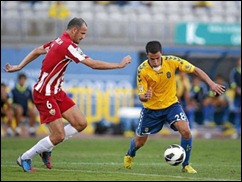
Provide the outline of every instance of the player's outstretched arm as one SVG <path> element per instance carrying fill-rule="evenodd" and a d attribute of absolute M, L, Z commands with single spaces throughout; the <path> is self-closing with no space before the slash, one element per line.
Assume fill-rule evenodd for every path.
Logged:
<path fill-rule="evenodd" d="M 97 60 L 93 60 L 89 58 L 88 57 L 87 59 L 80 61 L 84 64 L 92 68 L 93 69 L 103 70 L 114 69 L 122 68 L 126 67 L 130 62 L 131 64 L 131 56 L 127 55 L 129 56 L 125 56 L 120 63 L 114 63 L 108 62 Z"/>
<path fill-rule="evenodd" d="M 224 93 L 226 88 L 225 87 L 225 86 L 218 84 L 211 80 L 210 78 L 204 71 L 197 67 L 195 67 L 195 69 L 193 73 L 203 80 L 208 84 L 211 89 L 215 94 L 216 96 L 216 93 L 220 95 Z"/>
<path fill-rule="evenodd" d="M 26 65 L 34 60 L 42 54 L 46 54 L 47 53 L 45 49 L 44 50 L 43 46 L 39 46 L 41 47 L 38 47 L 31 51 L 18 65 L 12 65 L 8 63 L 5 66 L 4 70 L 7 72 L 15 72 L 20 70 L 26 66 Z"/>

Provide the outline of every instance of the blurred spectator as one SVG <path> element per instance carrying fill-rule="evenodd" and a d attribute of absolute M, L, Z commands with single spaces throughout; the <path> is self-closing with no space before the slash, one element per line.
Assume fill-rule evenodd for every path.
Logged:
<path fill-rule="evenodd" d="M 18 82 L 14 88 L 12 90 L 13 107 L 15 112 L 16 124 L 17 127 L 16 127 L 15 131 L 17 136 L 21 134 L 21 130 L 20 126 L 19 126 L 23 118 L 24 117 L 28 117 L 29 121 L 29 135 L 31 136 L 35 136 L 36 134 L 36 130 L 35 126 L 36 122 L 36 112 L 35 107 L 33 103 L 32 92 L 30 88 L 26 85 L 27 77 L 26 75 L 22 73 L 23 74 L 19 74 L 18 78 Z"/>
<path fill-rule="evenodd" d="M 13 136 L 14 134 L 12 127 L 12 123 L 14 116 L 13 110 L 11 106 L 11 104 L 9 100 L 9 96 L 7 90 L 7 86 L 3 83 L 1 83 L 1 123 L 6 117 L 7 123 L 7 128 L 6 132 L 7 136 Z"/>
<path fill-rule="evenodd" d="M 198 8 L 204 8 L 210 16 L 211 14 L 211 10 L 213 3 L 212 5 L 212 1 L 194 1 L 193 6 L 192 4 L 192 9 L 195 10 Z"/>
<path fill-rule="evenodd" d="M 151 7 L 153 3 L 153 1 L 140 1 L 141 4 L 147 6 L 147 7 Z"/>
<path fill-rule="evenodd" d="M 32 9 L 33 9 L 36 3 L 43 2 L 41 1 L 21 1 L 19 2 L 29 3 Z"/>
<path fill-rule="evenodd" d="M 68 18 L 70 16 L 70 12 L 68 7 L 63 3 L 65 2 L 59 1 L 54 1 L 50 6 L 49 11 L 48 9 L 48 14 L 50 18 L 54 19 L 56 24 L 56 36 L 57 36 L 61 35 L 62 31 L 64 28 L 65 24 L 64 20 Z"/>
<path fill-rule="evenodd" d="M 95 4 L 104 5 L 109 5 L 113 3 L 112 1 L 95 1 Z"/>
<path fill-rule="evenodd" d="M 129 4 L 129 2 L 132 2 L 130 1 L 112 1 L 112 3 L 117 5 L 122 6 Z"/>
<path fill-rule="evenodd" d="M 208 126 L 215 126 L 216 124 L 220 125 L 225 135 L 231 135 L 234 131 L 235 130 L 231 130 L 231 125 L 229 121 L 229 116 L 230 112 L 229 107 L 229 97 L 227 93 L 228 91 L 228 89 L 226 89 L 225 93 L 222 95 L 216 95 L 216 97 L 212 91 L 209 91 L 208 97 L 206 99 L 207 105 L 209 105 L 211 117 L 212 119 L 211 118 L 212 123 L 204 123 Z M 216 83 L 223 85 L 227 88 L 228 88 L 228 84 L 223 76 L 224 75 L 217 75 L 215 79 L 216 81 Z"/>
<path fill-rule="evenodd" d="M 203 8 L 210 9 L 212 6 L 212 1 L 194 1 L 193 6 L 192 4 L 193 9 L 199 8 Z"/>
<path fill-rule="evenodd" d="M 69 17 L 70 13 L 68 7 L 61 1 L 56 1 L 54 2 L 50 5 L 50 7 L 48 13 L 50 18 L 61 20 L 64 20 Z"/>
<path fill-rule="evenodd" d="M 236 132 L 234 138 L 238 138 L 241 137 L 241 58 L 239 58 L 237 62 L 237 66 L 233 68 L 230 72 L 230 85 L 232 89 L 233 89 L 235 93 L 234 96 L 233 109 L 235 116 L 234 121 Z"/>
<path fill-rule="evenodd" d="M 193 112 L 190 113 L 191 117 L 190 115 L 191 118 L 195 118 L 195 114 L 201 113 L 201 117 L 198 118 L 201 119 L 197 122 L 204 122 L 204 118 L 205 119 L 209 120 L 210 113 L 208 112 L 209 110 L 206 105 L 204 107 L 203 102 L 206 97 L 208 90 L 207 85 L 199 78 L 195 76 L 192 79 L 192 86 L 190 92 L 191 101 L 190 101 L 195 109 L 195 113 Z"/>
<path fill-rule="evenodd" d="M 132 7 L 137 8 L 144 6 L 148 6 L 150 5 L 144 3 L 148 1 L 130 1 L 129 0 L 128 5 Z"/>

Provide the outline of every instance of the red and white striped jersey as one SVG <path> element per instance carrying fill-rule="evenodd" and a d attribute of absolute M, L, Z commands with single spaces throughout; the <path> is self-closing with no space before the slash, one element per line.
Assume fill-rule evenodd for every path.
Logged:
<path fill-rule="evenodd" d="M 87 58 L 88 58 L 82 51 L 79 46 L 72 41 L 69 35 L 65 32 L 61 35 L 61 36 L 56 39 L 44 44 L 43 46 L 47 52 L 47 53 L 42 63 L 42 65 L 39 77 L 37 82 L 34 86 L 34 89 L 40 93 L 44 95 L 50 95 L 55 94 L 60 91 L 64 80 L 64 77 L 65 71 L 67 67 L 70 62 L 74 61 L 78 63 Z"/>

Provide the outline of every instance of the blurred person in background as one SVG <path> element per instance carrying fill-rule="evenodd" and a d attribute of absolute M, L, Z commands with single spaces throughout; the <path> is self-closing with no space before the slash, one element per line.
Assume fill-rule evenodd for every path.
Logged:
<path fill-rule="evenodd" d="M 95 4 L 104 5 L 109 5 L 113 3 L 113 1 L 94 1 Z"/>
<path fill-rule="evenodd" d="M 22 73 L 18 75 L 17 83 L 13 89 L 11 90 L 12 98 L 12 103 L 14 110 L 16 121 L 16 126 L 15 133 L 18 137 L 21 133 L 21 129 L 20 125 L 24 118 L 27 118 L 29 123 L 29 127 L 28 131 L 29 135 L 33 137 L 36 136 L 36 119 L 37 115 L 35 107 L 33 102 L 32 91 L 27 85 L 27 76 L 23 73 Z"/>
<path fill-rule="evenodd" d="M 170 127 L 175 131 L 179 131 L 181 138 L 181 145 L 185 150 L 186 154 L 186 158 L 182 165 L 182 171 L 188 173 L 198 173 L 189 163 L 192 146 L 192 136 L 187 117 L 176 95 L 176 81 L 175 74 L 177 70 L 189 73 L 193 73 L 207 83 L 210 87 L 212 91 L 219 94 L 223 94 L 225 90 L 223 86 L 212 81 L 206 73 L 197 67 L 196 67 L 187 61 L 178 57 L 170 55 L 168 56 L 162 55 L 162 46 L 159 41 L 151 41 L 146 44 L 146 52 L 148 59 L 141 63 L 137 70 L 137 85 L 139 98 L 142 103 L 143 107 L 141 111 L 138 125 L 136 129 L 136 136 L 131 139 L 129 148 L 124 158 L 124 167 L 130 169 L 131 169 L 134 158 L 138 149 L 144 146 L 150 134 L 154 134 L 160 131 L 165 123 L 169 123 Z"/>
<path fill-rule="evenodd" d="M 87 23 L 81 18 L 73 18 L 68 23 L 66 30 L 59 37 L 36 48 L 29 53 L 18 65 L 11 65 L 7 63 L 5 67 L 5 71 L 10 72 L 15 72 L 21 70 L 28 64 L 37 58 L 41 55 L 45 54 L 44 61 L 43 59 L 39 78 L 33 88 L 33 94 L 34 102 L 39 112 L 41 124 L 46 124 L 49 130 L 50 134 L 41 140 L 31 148 L 18 157 L 17 164 L 22 167 L 25 172 L 33 172 L 32 163 L 32 159 L 39 154 L 44 164 L 48 169 L 52 168 L 51 156 L 53 148 L 60 143 L 69 139 L 74 135 L 84 130 L 87 126 L 87 122 L 85 117 L 78 107 L 62 88 L 65 73 L 68 65 L 72 62 L 81 63 L 93 69 L 101 70 L 120 69 L 126 67 L 131 62 L 131 58 L 129 55 L 124 57 L 119 63 L 114 62 L 112 63 L 99 60 L 95 60 L 84 54 L 78 45 L 86 36 L 88 28 Z M 64 127 L 62 118 L 66 119 L 70 123 L 65 126 Z"/>
<path fill-rule="evenodd" d="M 56 27 L 56 36 L 60 35 L 62 32 L 64 25 L 65 22 L 63 21 L 70 17 L 70 12 L 68 6 L 64 3 L 66 2 L 58 1 L 54 1 L 50 6 L 49 11 L 48 9 L 48 14 L 51 19 L 55 20 Z"/>
<path fill-rule="evenodd" d="M 234 96 L 233 109 L 232 109 L 235 115 L 234 119 L 234 123 L 236 131 L 235 136 L 234 134 L 233 138 L 240 138 L 241 136 L 241 59 L 240 57 L 237 61 L 237 65 L 230 71 L 230 85 L 231 87 L 234 91 Z"/>
<path fill-rule="evenodd" d="M 207 105 L 203 103 L 206 98 L 208 91 L 207 85 L 198 77 L 197 76 L 193 76 L 191 80 L 191 84 L 190 97 L 192 103 L 194 107 L 194 112 L 190 112 L 191 118 L 195 118 L 196 113 L 197 114 L 201 114 L 202 117 L 199 117 L 200 121 L 197 121 L 204 123 L 205 119 L 206 120 L 210 121 L 211 119 L 209 112 L 210 111 L 208 105 L 209 107 L 208 103 Z"/>
<path fill-rule="evenodd" d="M 8 93 L 6 84 L 2 83 L 1 84 L 1 123 L 2 121 L 2 120 L 6 119 L 7 121 L 7 127 L 6 132 L 7 136 L 11 137 L 14 136 L 13 128 L 12 127 L 12 123 L 14 118 L 14 114 L 11 104 L 10 100 L 9 100 L 10 98 Z"/>
<path fill-rule="evenodd" d="M 222 95 L 220 95 L 214 96 L 213 92 L 209 91 L 207 96 L 205 100 L 207 107 L 207 108 L 206 112 L 210 114 L 211 116 L 210 115 L 211 120 L 204 124 L 208 124 L 205 126 L 215 127 L 213 126 L 219 125 L 219 126 L 226 135 L 228 135 L 229 134 L 231 130 L 229 130 L 231 126 L 230 122 L 229 121 L 229 102 L 228 89 L 226 89 L 225 93 Z M 216 83 L 218 83 L 225 86 L 227 88 L 228 88 L 228 84 L 223 76 L 224 75 L 217 75 L 215 78 Z M 219 118 L 217 121 L 214 119 Z"/>
<path fill-rule="evenodd" d="M 205 8 L 210 8 L 212 5 L 212 1 L 194 1 L 193 4 L 193 8 L 202 8 L 200 7 Z"/>
<path fill-rule="evenodd" d="M 29 3 L 33 11 L 35 9 L 33 8 L 37 5 L 36 4 L 43 2 L 41 1 L 19 1 L 21 4 L 21 2 L 24 3 Z"/>
<path fill-rule="evenodd" d="M 193 1 L 192 9 L 193 7 L 193 9 L 200 8 L 204 8 L 209 10 L 213 5 L 213 2 L 211 1 Z"/>
<path fill-rule="evenodd" d="M 204 8 L 210 16 L 211 14 L 211 9 L 213 6 L 213 2 L 211 1 L 193 1 L 192 8 L 194 10 L 195 10 L 199 8 Z"/>

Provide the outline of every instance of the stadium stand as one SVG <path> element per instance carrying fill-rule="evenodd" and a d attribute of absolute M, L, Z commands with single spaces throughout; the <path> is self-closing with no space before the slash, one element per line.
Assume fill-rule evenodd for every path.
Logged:
<path fill-rule="evenodd" d="M 177 23 L 182 21 L 193 22 L 205 22 L 228 23 L 241 23 L 241 1 L 213 1 L 210 11 L 211 16 L 206 9 L 200 8 L 192 9 L 193 1 L 172 1 L 152 2 L 151 6 L 140 5 L 136 6 L 127 4 L 127 5 L 120 6 L 116 4 L 102 5 L 89 1 L 65 1 L 66 4 L 70 10 L 72 16 L 82 16 L 90 24 L 91 30 L 88 35 L 89 39 L 86 41 L 99 41 L 103 43 L 107 39 L 109 44 L 112 38 L 118 43 L 117 41 L 125 42 L 124 40 L 130 44 L 135 44 L 146 41 L 145 35 L 153 35 L 154 38 L 162 39 L 165 44 L 174 44 L 174 40 L 171 36 L 167 36 L 167 32 L 172 32 L 176 24 Z M 19 1 L 1 1 L 1 31 L 2 41 L 8 43 L 12 40 L 19 41 L 33 42 L 37 40 L 49 40 L 56 32 L 53 20 L 48 19 L 48 10 L 52 1 L 40 1 L 32 6 L 29 2 Z M 166 34 L 156 30 L 157 27 L 148 27 L 154 22 L 151 20 L 155 20 L 157 24 L 166 30 Z M 8 23 L 11 18 L 12 23 Z"/>

